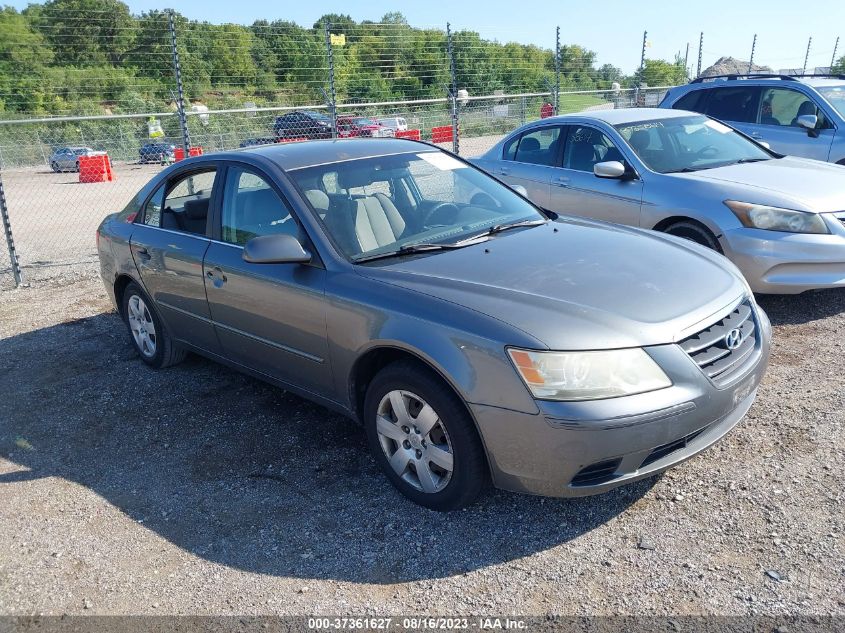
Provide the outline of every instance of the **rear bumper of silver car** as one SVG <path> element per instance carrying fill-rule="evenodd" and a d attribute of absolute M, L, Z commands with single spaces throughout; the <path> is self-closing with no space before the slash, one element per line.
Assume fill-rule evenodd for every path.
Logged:
<path fill-rule="evenodd" d="M 753 403 L 769 357 L 771 327 L 765 314 L 759 308 L 755 311 L 762 335 L 759 348 L 740 373 L 727 384 L 715 385 L 676 344 L 649 349 L 674 381 L 672 387 L 645 394 L 585 403 L 538 402 L 541 413 L 533 415 L 482 405 L 470 405 L 486 448 L 495 486 L 508 490 L 549 496 L 572 497 L 602 493 L 618 486 L 651 476 L 692 457 L 718 441 L 741 420 Z"/>

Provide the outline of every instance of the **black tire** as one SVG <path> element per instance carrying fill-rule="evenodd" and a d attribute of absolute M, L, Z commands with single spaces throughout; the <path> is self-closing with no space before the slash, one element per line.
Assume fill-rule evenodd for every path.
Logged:
<path fill-rule="evenodd" d="M 483 447 L 474 424 L 464 404 L 449 386 L 436 374 L 417 363 L 409 361 L 397 361 L 382 369 L 369 384 L 364 402 L 364 423 L 371 450 L 376 461 L 393 485 L 404 495 L 418 504 L 437 511 L 449 511 L 463 508 L 473 503 L 487 483 L 489 474 Z M 412 392 L 432 407 L 439 418 L 439 422 L 446 431 L 451 447 L 453 463 L 451 474 L 444 488 L 436 492 L 426 492 L 413 486 L 394 471 L 382 446 L 377 429 L 377 417 L 380 404 L 389 393 L 398 390 Z"/>
<path fill-rule="evenodd" d="M 135 282 L 130 282 L 124 290 L 121 303 L 121 315 L 127 326 L 132 344 L 142 360 L 152 367 L 159 369 L 174 365 L 182 361 L 186 355 L 186 351 L 175 344 L 146 293 Z M 155 350 L 153 354 L 149 354 L 143 350 L 136 340 L 130 324 L 129 306 L 134 296 L 140 298 L 154 326 L 155 332 Z"/>
<path fill-rule="evenodd" d="M 57 173 L 61 171 L 58 164 L 55 161 L 50 164 L 52 170 Z"/>
<path fill-rule="evenodd" d="M 663 229 L 665 233 L 689 240 L 711 249 L 723 255 L 722 249 L 714 234 L 705 226 L 695 221 L 690 220 L 676 222 Z"/>
<path fill-rule="evenodd" d="M 80 171 L 80 164 L 78 160 L 77 160 L 75 164 L 75 171 L 78 172 Z"/>

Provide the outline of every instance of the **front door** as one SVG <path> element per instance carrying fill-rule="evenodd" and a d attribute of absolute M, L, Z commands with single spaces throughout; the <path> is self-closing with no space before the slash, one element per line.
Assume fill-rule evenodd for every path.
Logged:
<path fill-rule="evenodd" d="M 568 129 L 563 155 L 562 167 L 555 169 L 556 173 L 551 182 L 551 209 L 561 213 L 592 218 L 615 223 L 639 226 L 643 185 L 640 179 L 608 179 L 595 176 L 593 169 L 596 163 L 611 161 L 625 162 L 624 157 L 612 141 L 599 129 L 586 125 L 571 125 Z"/>
<path fill-rule="evenodd" d="M 754 123 L 744 125 L 744 131 L 756 140 L 768 143 L 773 150 L 779 153 L 824 161 L 828 160 L 835 131 L 823 112 L 808 95 L 794 89 L 777 87 L 763 89 L 758 120 Z M 817 115 L 820 127 L 812 132 L 797 125 L 797 118 L 802 115 Z"/>
<path fill-rule="evenodd" d="M 218 241 L 212 242 L 205 255 L 204 266 L 205 285 L 210 311 L 225 356 L 236 363 L 311 392 L 324 393 L 332 387 L 328 355 L 324 289 L 326 272 L 320 264 L 254 264 L 243 260 L 243 246 L 254 237 L 279 233 L 294 234 L 307 245 L 307 240 L 289 206 L 264 174 L 244 165 L 233 163 L 228 168 L 222 198 Z"/>
<path fill-rule="evenodd" d="M 130 250 L 144 286 L 158 308 L 173 337 L 214 353 L 219 352 L 219 345 L 211 321 L 206 298 L 202 262 L 210 242 L 207 236 L 207 217 L 216 175 L 215 168 L 205 169 L 177 175 L 159 187 L 146 204 L 143 217 L 133 231 L 130 242 Z"/>

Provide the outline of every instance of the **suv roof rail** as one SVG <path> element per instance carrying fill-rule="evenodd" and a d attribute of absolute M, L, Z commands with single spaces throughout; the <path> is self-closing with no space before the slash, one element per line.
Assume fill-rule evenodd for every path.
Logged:
<path fill-rule="evenodd" d="M 779 79 L 789 81 L 797 81 L 799 77 L 789 75 L 765 73 L 756 73 L 742 74 L 737 73 L 733 74 L 727 74 L 711 76 L 701 76 L 694 79 L 689 83 L 702 83 L 705 81 L 712 79 L 724 79 L 728 80 L 747 79 Z"/>
<path fill-rule="evenodd" d="M 845 80 L 845 74 L 820 73 L 815 74 L 792 75 L 769 73 L 735 73 L 710 76 L 701 76 L 694 79 L 689 83 L 701 83 L 713 79 L 724 79 L 728 81 L 742 79 L 778 79 L 786 81 L 799 81 L 804 78 L 828 78 Z"/>

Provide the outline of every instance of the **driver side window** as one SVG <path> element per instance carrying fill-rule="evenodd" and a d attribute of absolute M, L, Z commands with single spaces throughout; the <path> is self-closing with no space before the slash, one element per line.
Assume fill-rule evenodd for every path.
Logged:
<path fill-rule="evenodd" d="M 299 228 L 288 207 L 262 175 L 241 166 L 233 166 L 228 169 L 223 196 L 221 238 L 225 242 L 238 245 L 244 245 L 251 239 L 258 236 L 285 233 L 300 237 Z"/>

